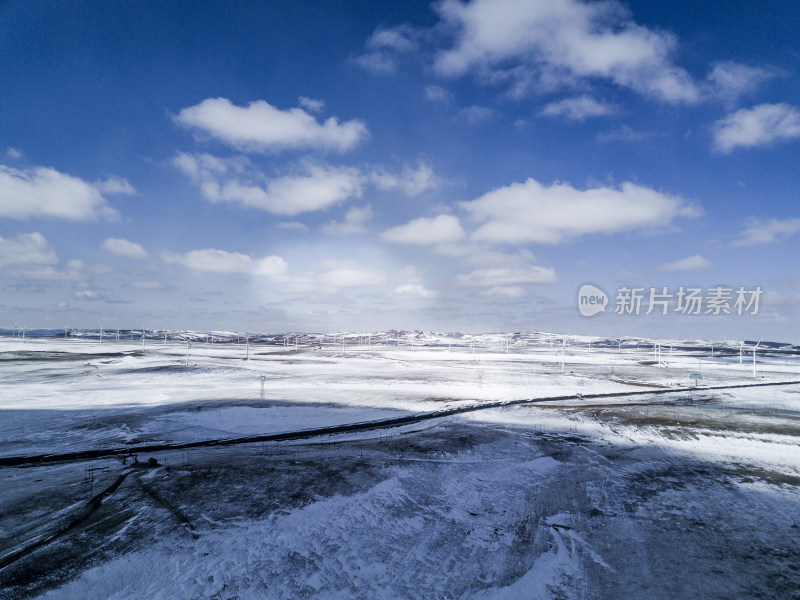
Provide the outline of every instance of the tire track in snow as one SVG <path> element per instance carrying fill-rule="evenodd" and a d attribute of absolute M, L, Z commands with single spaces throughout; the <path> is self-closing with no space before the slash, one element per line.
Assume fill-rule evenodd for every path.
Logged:
<path fill-rule="evenodd" d="M 180 509 L 169 502 L 156 492 L 154 488 L 145 484 L 141 477 L 137 476 L 137 480 L 142 490 L 155 502 L 159 505 L 167 509 L 186 529 L 193 539 L 198 540 L 199 536 L 196 532 L 194 526 L 188 518 Z"/>
<path fill-rule="evenodd" d="M 132 467 L 121 473 L 114 481 L 111 485 L 90 499 L 78 515 L 64 526 L 54 533 L 38 540 L 27 546 L 17 551 L 0 558 L 0 570 L 5 568 L 38 549 L 47 545 L 65 535 L 83 523 L 97 511 L 108 497 L 115 492 L 132 471 Z"/>

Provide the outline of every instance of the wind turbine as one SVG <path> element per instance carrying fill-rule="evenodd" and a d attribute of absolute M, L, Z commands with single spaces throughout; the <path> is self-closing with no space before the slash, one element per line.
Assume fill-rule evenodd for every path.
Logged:
<path fill-rule="evenodd" d="M 756 351 L 762 340 L 759 340 L 759 341 L 753 349 L 753 376 L 755 379 L 756 375 Z"/>
<path fill-rule="evenodd" d="M 656 360 L 659 367 L 661 366 L 661 346 L 657 344 L 654 344 L 653 348 L 654 358 Z"/>

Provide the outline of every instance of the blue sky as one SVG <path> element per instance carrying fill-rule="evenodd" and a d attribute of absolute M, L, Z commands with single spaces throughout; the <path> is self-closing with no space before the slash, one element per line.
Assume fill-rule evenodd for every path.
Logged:
<path fill-rule="evenodd" d="M 800 17 L 794 2 L 745 3 L 454 0 L 431 3 L 321 2 L 269 3 L 163 2 L 3 3 L 0 17 L 0 326 L 185 328 L 263 331 L 371 330 L 393 328 L 475 331 L 532 329 L 614 335 L 665 335 L 797 340 L 800 232 Z M 683 315 L 671 304 L 667 315 L 615 315 L 615 296 L 622 287 L 678 291 L 680 287 L 762 289 L 758 314 Z M 611 296 L 607 311 L 587 319 L 577 313 L 576 290 L 589 281 Z"/>

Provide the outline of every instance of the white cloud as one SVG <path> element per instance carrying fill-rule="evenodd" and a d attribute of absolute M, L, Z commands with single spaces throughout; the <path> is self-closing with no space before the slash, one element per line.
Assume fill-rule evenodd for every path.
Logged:
<path fill-rule="evenodd" d="M 763 82 L 777 75 L 776 71 L 744 65 L 730 61 L 720 61 L 712 64 L 712 68 L 707 77 L 710 86 L 709 95 L 729 103 L 735 102 L 740 97 L 753 91 Z"/>
<path fill-rule="evenodd" d="M 374 214 L 370 204 L 360 207 L 351 207 L 346 214 L 343 222 L 332 221 L 322 226 L 322 232 L 334 235 L 346 235 L 362 233 L 366 233 L 365 223 L 371 219 Z"/>
<path fill-rule="evenodd" d="M 453 101 L 453 97 L 452 93 L 440 86 L 436 85 L 426 85 L 424 89 L 424 98 L 426 101 L 448 105 Z"/>
<path fill-rule="evenodd" d="M 317 99 L 313 99 L 305 96 L 301 96 L 297 99 L 300 106 L 311 112 L 318 113 L 325 109 L 325 102 L 321 100 Z"/>
<path fill-rule="evenodd" d="M 469 213 L 474 221 L 484 223 L 471 235 L 474 240 L 495 243 L 536 243 L 555 244 L 584 235 L 599 233 L 610 234 L 627 231 L 666 227 L 677 217 L 697 217 L 702 212 L 678 198 L 632 183 L 624 183 L 618 188 L 602 187 L 579 190 L 566 183 L 555 183 L 548 187 L 529 177 L 524 183 L 516 183 L 494 190 L 475 200 L 460 204 Z"/>
<path fill-rule="evenodd" d="M 59 260 L 56 254 L 44 236 L 37 232 L 20 234 L 13 239 L 5 239 L 0 236 L 0 269 L 4 269 L 10 266 L 47 265 L 53 265 L 58 264 Z"/>
<path fill-rule="evenodd" d="M 289 149 L 314 149 L 344 152 L 353 148 L 368 137 L 368 130 L 360 120 L 352 120 L 340 123 L 335 117 L 330 117 L 320 124 L 314 116 L 299 107 L 281 110 L 262 100 L 252 102 L 246 107 L 237 106 L 225 98 L 209 98 L 196 105 L 182 109 L 175 118 L 177 123 L 200 131 L 237 149 L 250 152 Z"/>
<path fill-rule="evenodd" d="M 213 202 L 231 202 L 277 214 L 291 216 L 307 212 L 322 210 L 352 197 L 361 197 L 364 178 L 358 169 L 345 167 L 331 167 L 324 164 L 306 161 L 300 164 L 300 173 L 269 179 L 250 165 L 245 157 L 222 159 L 206 154 L 181 154 L 173 159 L 173 164 L 196 184 L 205 198 Z"/>
<path fill-rule="evenodd" d="M 187 153 L 180 153 L 172 159 L 172 164 L 188 177 L 198 183 L 204 183 L 205 177 L 214 176 L 220 176 L 230 174 L 241 175 L 252 169 L 249 160 L 245 157 L 219 158 L 206 153 L 191 154 Z"/>
<path fill-rule="evenodd" d="M 88 267 L 86 271 L 94 275 L 107 275 L 114 272 L 114 270 L 112 267 L 102 264 L 95 264 Z"/>
<path fill-rule="evenodd" d="M 282 222 L 275 225 L 275 227 L 283 230 L 292 231 L 305 232 L 309 230 L 308 226 L 300 222 L 294 221 L 290 221 L 288 222 Z"/>
<path fill-rule="evenodd" d="M 202 272 L 228 274 L 245 274 L 270 277 L 281 275 L 287 270 L 287 263 L 280 256 L 268 256 L 261 258 L 256 258 L 237 252 L 229 252 L 217 249 L 202 249 L 188 252 L 183 254 L 168 252 L 162 252 L 162 259 L 166 262 L 172 264 L 178 264 L 196 271 Z"/>
<path fill-rule="evenodd" d="M 373 168 L 370 174 L 370 180 L 378 189 L 387 190 L 399 188 L 408 196 L 415 197 L 427 191 L 440 188 L 445 182 L 435 174 L 431 165 L 423 159 L 418 159 L 416 168 L 405 165 L 400 175 L 393 174 L 380 167 Z"/>
<path fill-rule="evenodd" d="M 0 217 L 20 219 L 35 217 L 57 218 L 78 221 L 95 221 L 100 218 L 115 219 L 119 214 L 107 205 L 106 200 L 96 188 L 82 179 L 68 175 L 47 167 L 38 167 L 22 170 L 0 165 Z"/>
<path fill-rule="evenodd" d="M 417 31 L 408 25 L 401 25 L 393 28 L 387 28 L 379 27 L 368 39 L 365 46 L 370 50 L 391 49 L 401 53 L 414 51 L 418 48 L 415 39 Z"/>
<path fill-rule="evenodd" d="M 518 265 L 516 266 L 474 270 L 468 274 L 457 276 L 456 280 L 459 285 L 471 286 L 502 287 L 511 285 L 526 284 L 554 283 L 558 281 L 554 269 L 531 265 Z"/>
<path fill-rule="evenodd" d="M 103 181 L 99 181 L 94 183 L 95 188 L 102 193 L 108 194 L 132 195 L 136 194 L 136 190 L 126 179 L 112 176 Z"/>
<path fill-rule="evenodd" d="M 394 227 L 387 230 L 380 235 L 386 241 L 396 243 L 420 245 L 443 244 L 459 241 L 466 236 L 458 218 L 452 215 L 440 215 L 432 218 L 417 218 L 404 225 Z"/>
<path fill-rule="evenodd" d="M 740 109 L 715 122 L 712 127 L 713 145 L 716 150 L 726 154 L 738 147 L 753 147 L 766 146 L 776 141 L 800 138 L 800 110 L 793 106 L 783 103 L 778 104 L 761 104 L 749 109 Z"/>
<path fill-rule="evenodd" d="M 355 58 L 354 62 L 366 70 L 379 75 L 386 75 L 394 73 L 397 67 L 395 56 L 412 52 L 418 48 L 417 39 L 418 31 L 407 24 L 391 28 L 378 27 L 367 40 L 365 45 L 368 52 Z"/>
<path fill-rule="evenodd" d="M 393 292 L 394 295 L 404 298 L 413 299 L 417 298 L 424 299 L 431 299 L 439 296 L 438 292 L 430 290 L 419 284 L 405 284 L 397 287 Z"/>
<path fill-rule="evenodd" d="M 400 188 L 409 196 L 415 197 L 427 191 L 440 188 L 445 182 L 435 174 L 430 164 L 422 160 L 418 160 L 416 169 L 405 165 L 399 181 Z"/>
<path fill-rule="evenodd" d="M 562 117 L 568 120 L 577 121 L 583 121 L 588 117 L 608 116 L 615 113 L 614 107 L 599 102 L 588 96 L 584 95 L 579 97 L 568 98 L 560 101 L 549 103 L 542 109 L 541 113 L 543 116 L 556 117 Z"/>
<path fill-rule="evenodd" d="M 80 290 L 82 291 L 77 291 L 73 293 L 73 298 L 77 299 L 92 300 L 99 300 L 99 296 L 97 292 L 92 290 Z"/>
<path fill-rule="evenodd" d="M 435 56 L 434 68 L 439 74 L 459 77 L 470 71 L 477 71 L 490 79 L 505 76 L 513 79 L 519 89 L 550 80 L 569 82 L 581 79 L 601 78 L 651 97 L 668 102 L 697 102 L 701 93 L 688 74 L 671 62 L 670 55 L 676 46 L 676 40 L 671 34 L 637 25 L 623 5 L 615 1 L 586 3 L 575 0 L 474 0 L 466 3 L 459 0 L 444 0 L 435 7 L 449 30 L 457 31 L 454 45 Z"/>
<path fill-rule="evenodd" d="M 388 75 L 394 73 L 397 67 L 396 61 L 392 57 L 380 52 L 373 52 L 358 56 L 354 62 L 364 69 L 378 75 Z"/>
<path fill-rule="evenodd" d="M 23 279 L 58 281 L 77 281 L 84 277 L 84 264 L 78 260 L 70 260 L 62 268 L 58 256 L 44 236 L 37 232 L 20 234 L 14 238 L 5 239 L 0 236 L 0 271 L 4 276 Z"/>
<path fill-rule="evenodd" d="M 625 124 L 620 127 L 606 132 L 599 132 L 594 138 L 601 143 L 618 141 L 627 142 L 634 142 L 643 141 L 654 137 L 653 132 L 643 131 L 637 131 Z"/>
<path fill-rule="evenodd" d="M 434 246 L 434 250 L 441 255 L 460 259 L 465 264 L 475 268 L 488 268 L 507 267 L 534 262 L 536 258 L 533 253 L 523 247 L 510 254 L 492 249 L 491 245 L 472 242 L 458 242 L 456 243 L 445 243 Z"/>
<path fill-rule="evenodd" d="M 8 147 L 6 151 L 6 155 L 10 158 L 16 160 L 21 158 L 25 155 L 21 150 L 12 147 Z"/>
<path fill-rule="evenodd" d="M 197 186 L 204 197 L 213 202 L 231 202 L 277 214 L 289 216 L 326 209 L 347 199 L 361 197 L 364 185 L 371 184 L 382 190 L 401 189 L 406 195 L 415 196 L 444 185 L 444 180 L 437 176 L 429 163 L 421 159 L 417 161 L 416 167 L 405 166 L 400 174 L 390 173 L 380 166 L 371 168 L 366 174 L 354 167 L 333 167 L 321 162 L 306 160 L 300 162 L 293 173 L 281 177 L 269 178 L 251 164 L 247 157 L 220 158 L 204 153 L 193 154 L 181 153 L 172 159 L 173 165 L 181 171 Z"/>
<path fill-rule="evenodd" d="M 474 125 L 488 120 L 494 116 L 495 112 L 492 108 L 477 105 L 473 105 L 468 107 L 464 108 L 459 111 L 459 115 L 469 124 Z"/>
<path fill-rule="evenodd" d="M 419 267 L 415 265 L 410 264 L 404 266 L 398 271 L 397 276 L 399 278 L 410 283 L 421 283 L 423 279 L 422 273 Z"/>
<path fill-rule="evenodd" d="M 800 232 L 800 218 L 789 219 L 785 220 L 771 219 L 764 221 L 752 218 L 748 220 L 746 227 L 740 234 L 739 239 L 733 241 L 730 245 L 737 246 L 749 246 L 763 244 L 773 243 L 791 236 Z"/>
<path fill-rule="evenodd" d="M 315 283 L 313 274 L 304 273 L 302 274 L 290 273 L 289 272 L 273 277 L 270 281 L 278 286 L 279 291 L 284 293 L 301 294 L 306 294 L 312 292 L 319 292 L 318 287 Z"/>
<path fill-rule="evenodd" d="M 140 244 L 121 238 L 117 238 L 109 237 L 101 244 L 101 248 L 114 254 L 130 258 L 145 258 L 149 255 Z"/>
<path fill-rule="evenodd" d="M 525 297 L 527 294 L 523 288 L 516 286 L 497 286 L 481 292 L 482 296 L 497 298 L 518 298 Z"/>
<path fill-rule="evenodd" d="M 381 190 L 392 190 L 397 188 L 399 184 L 399 177 L 395 174 L 389 172 L 382 166 L 377 166 L 372 168 L 369 174 L 369 180 L 375 187 Z"/>
<path fill-rule="evenodd" d="M 362 178 L 357 169 L 344 167 L 330 167 L 318 164 L 307 164 L 304 174 L 286 176 L 270 180 L 264 192 L 259 188 L 250 188 L 256 193 L 250 197 L 247 188 L 242 188 L 244 194 L 242 198 L 246 204 L 249 197 L 255 200 L 255 206 L 277 214 L 291 215 L 320 210 L 339 203 L 348 198 L 361 196 Z M 231 189 L 232 196 L 235 200 L 237 195 L 236 189 Z"/>
<path fill-rule="evenodd" d="M 47 281 L 79 281 L 85 278 L 84 263 L 79 260 L 72 260 L 67 262 L 63 268 L 59 266 L 55 267 L 48 266 L 40 267 L 26 271 L 17 271 L 11 274 L 14 277 Z"/>
<path fill-rule="evenodd" d="M 97 301 L 109 304 L 127 304 L 131 301 L 121 299 L 109 294 L 102 293 L 89 289 L 73 292 L 73 298 L 77 300 Z"/>
<path fill-rule="evenodd" d="M 660 270 L 669 271 L 697 271 L 708 270 L 713 266 L 710 261 L 699 255 L 694 255 L 683 259 L 656 267 Z"/>
<path fill-rule="evenodd" d="M 381 285 L 387 281 L 386 274 L 382 271 L 365 267 L 354 261 L 325 260 L 322 264 L 329 269 L 318 275 L 318 279 L 319 283 L 326 287 L 338 289 L 339 288 L 362 287 Z"/>

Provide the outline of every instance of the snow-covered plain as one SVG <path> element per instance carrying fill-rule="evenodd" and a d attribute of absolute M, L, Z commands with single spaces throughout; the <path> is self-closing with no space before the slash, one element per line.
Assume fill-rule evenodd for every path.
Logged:
<path fill-rule="evenodd" d="M 98 598 L 800 598 L 800 384 L 703 390 L 707 387 L 800 381 L 800 356 L 796 347 L 764 344 L 757 349 L 755 378 L 751 343 L 725 342 L 614 340 L 538 333 L 451 335 L 405 332 L 286 336 L 175 332 L 101 339 L 94 333 L 0 338 L 0 459 L 101 449 L 129 448 L 137 456 L 39 463 L 0 468 L 0 564 L 0 598 Z M 298 440 L 139 453 L 138 448 L 153 444 L 179 444 L 303 430 L 520 399 L 533 401 L 379 429 Z M 592 394 L 633 392 L 641 395 L 592 398 Z M 113 487 L 89 512 L 91 497 Z"/>

